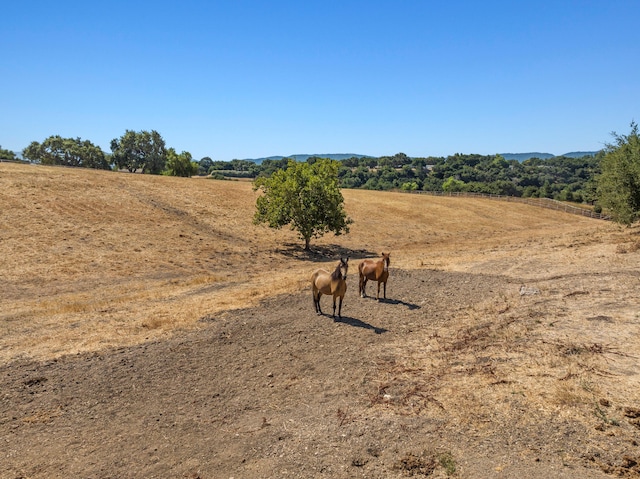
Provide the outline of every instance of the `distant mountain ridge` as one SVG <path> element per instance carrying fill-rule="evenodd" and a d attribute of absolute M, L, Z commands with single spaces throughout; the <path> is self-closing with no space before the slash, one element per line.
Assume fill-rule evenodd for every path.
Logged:
<path fill-rule="evenodd" d="M 344 153 L 342 154 L 298 154 L 286 156 L 273 156 L 251 159 L 246 159 L 246 161 L 251 161 L 260 164 L 265 160 L 281 160 L 285 158 L 290 158 L 299 161 L 306 161 L 309 157 L 327 158 L 340 161 L 351 158 L 375 158 L 370 155 L 357 154 L 351 153 Z M 556 155 L 549 153 L 536 152 L 522 153 L 500 153 L 501 156 L 508 160 L 516 160 L 521 162 L 531 158 L 547 159 L 559 156 L 574 158 L 578 158 L 586 156 L 593 156 L 597 154 L 597 151 L 576 151 L 560 155 Z"/>
<path fill-rule="evenodd" d="M 369 155 L 346 153 L 342 153 L 340 154 L 297 154 L 285 156 L 272 156 L 260 158 L 252 159 L 246 159 L 246 161 L 252 161 L 258 164 L 262 163 L 265 160 L 281 160 L 285 158 L 289 158 L 293 159 L 297 161 L 305 161 L 311 157 L 326 158 L 340 161 L 354 157 L 359 158 L 368 158 L 372 157 Z"/>
<path fill-rule="evenodd" d="M 351 158 L 377 158 L 369 155 L 350 153 L 342 153 L 338 154 L 298 154 L 286 156 L 279 156 L 279 155 L 253 159 L 244 159 L 250 161 L 260 164 L 265 160 L 280 160 L 284 158 L 290 158 L 301 162 L 306 161 L 309 157 L 327 158 L 340 161 Z M 556 155 L 549 153 L 538 152 L 520 153 L 501 153 L 499 154 L 507 160 L 516 160 L 521 162 L 531 158 L 547 159 L 561 156 L 571 158 L 580 158 L 586 156 L 595 156 L 599 151 L 576 151 L 567 153 L 560 155 Z M 13 151 L 18 159 L 23 159 L 22 152 Z"/>
<path fill-rule="evenodd" d="M 556 155 L 549 153 L 534 152 L 526 153 L 500 153 L 501 156 L 508 160 L 516 160 L 521 162 L 531 158 L 547 159 L 550 158 L 557 157 L 580 158 L 586 156 L 595 156 L 599 151 L 577 151 L 575 152 L 570 152 L 560 155 Z"/>

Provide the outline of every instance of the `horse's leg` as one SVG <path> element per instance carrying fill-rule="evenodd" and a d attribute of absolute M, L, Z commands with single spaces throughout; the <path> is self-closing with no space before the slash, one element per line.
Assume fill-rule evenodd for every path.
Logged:
<path fill-rule="evenodd" d="M 361 297 L 364 298 L 366 297 L 366 287 L 368 280 L 369 279 L 365 276 L 363 276 L 362 287 Z"/>
<path fill-rule="evenodd" d="M 359 294 L 362 298 L 366 297 L 364 296 L 363 285 L 363 276 L 361 273 L 359 276 Z"/>
<path fill-rule="evenodd" d="M 386 301 L 386 282 L 385 280 L 383 284 L 384 294 L 384 298 Z"/>
<path fill-rule="evenodd" d="M 320 301 L 322 295 L 323 294 L 318 291 L 316 295 L 314 295 L 314 304 L 316 308 L 316 312 L 318 315 L 322 315 L 323 314 L 321 310 Z"/>
<path fill-rule="evenodd" d="M 333 299 L 333 314 L 332 316 L 335 320 L 336 304 L 336 297 L 334 294 Z"/>
<path fill-rule="evenodd" d="M 314 309 L 317 315 L 317 309 L 316 294 L 314 290 L 312 288 L 312 297 L 313 301 Z"/>
<path fill-rule="evenodd" d="M 338 316 L 341 320 L 341 309 L 343 300 L 343 296 L 341 296 L 340 295 L 339 300 Z"/>

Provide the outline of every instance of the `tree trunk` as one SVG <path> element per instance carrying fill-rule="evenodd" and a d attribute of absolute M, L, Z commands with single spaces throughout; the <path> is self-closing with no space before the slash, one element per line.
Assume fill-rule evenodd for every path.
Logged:
<path fill-rule="evenodd" d="M 305 238 L 305 251 L 309 251 L 310 249 L 310 238 Z"/>

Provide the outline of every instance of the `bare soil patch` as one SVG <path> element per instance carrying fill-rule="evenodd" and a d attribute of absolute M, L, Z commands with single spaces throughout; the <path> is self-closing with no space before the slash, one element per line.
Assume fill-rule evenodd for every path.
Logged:
<path fill-rule="evenodd" d="M 246 477 L 470 477 L 638 477 L 640 473 L 640 399 L 638 289 L 638 230 L 534 207 L 475 199 L 437 198 L 394 193 L 344 191 L 347 211 L 355 220 L 351 235 L 321 239 L 311 255 L 301 251 L 292 232 L 267 230 L 250 224 L 255 194 L 247 183 L 152 177 L 0 163 L 0 276 L 3 286 L 0 306 L 0 478 Z M 342 319 L 315 316 L 307 277 L 318 265 L 333 265 L 341 254 L 352 256 Z M 357 262 L 390 249 L 392 264 L 386 301 L 357 297 Z M 323 296 L 323 310 L 330 311 L 330 299 Z"/>

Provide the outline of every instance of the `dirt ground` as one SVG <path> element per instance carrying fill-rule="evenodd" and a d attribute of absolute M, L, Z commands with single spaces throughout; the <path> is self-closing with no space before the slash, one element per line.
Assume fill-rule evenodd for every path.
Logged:
<path fill-rule="evenodd" d="M 23 210 L 54 201 L 52 191 L 34 201 L 23 193 L 33 174 L 29 170 L 0 168 L 0 191 L 3 253 L 0 272 L 4 287 L 0 315 L 0 478 L 319 478 L 487 477 L 568 478 L 640 477 L 640 318 L 637 307 L 639 246 L 638 229 L 622 229 L 600 221 L 497 202 L 415 197 L 378 193 L 379 204 L 371 201 L 376 192 L 345 192 L 347 211 L 354 216 L 354 231 L 339 242 L 333 237 L 316 242 L 312 255 L 283 240 L 285 232 L 245 237 L 245 247 L 219 224 L 209 231 L 164 196 L 153 195 L 154 182 L 175 180 L 118 176 L 116 187 L 99 180 L 98 186 L 120 192 L 143 181 L 147 204 L 169 208 L 173 236 L 185 240 L 201 233 L 195 244 L 224 239 L 228 265 L 223 268 L 188 261 L 189 247 L 173 259 L 140 256 L 161 249 L 147 229 L 147 247 L 131 257 L 139 278 L 112 251 L 78 230 L 103 228 L 103 241 L 111 233 L 101 214 L 95 222 L 66 209 L 67 220 L 50 239 L 42 224 L 24 222 Z M 329 268 L 341 256 L 351 257 L 342 319 L 315 315 L 307 279 L 317 266 Z M 369 284 L 367 299 L 357 296 L 357 263 L 382 248 L 390 249 L 392 262 L 386 300 L 375 301 L 375 284 Z M 37 233 L 48 245 L 22 260 L 13 256 Z M 417 212 L 402 230 L 392 222 L 415 210 L 418 203 L 435 216 Z M 381 221 L 394 233 L 373 238 L 357 228 L 380 227 Z M 239 260 L 249 257 L 265 260 L 256 273 Z M 265 270 L 272 270 L 278 285 L 264 292 Z M 98 257 L 107 266 L 101 276 L 90 269 Z M 167 228 L 167 221 L 155 218 L 144 228 Z M 133 236 L 141 226 L 133 221 L 131 228 L 112 227 Z M 146 281 L 151 285 L 138 297 L 131 290 Z M 457 231 L 437 218 L 456 218 Z M 322 297 L 323 312 L 331 312 L 331 298 Z M 51 168 L 59 183 L 70 175 Z M 44 267 L 41 255 L 59 254 Z M 93 176 L 78 176 L 82 182 L 93 182 Z M 110 291 L 112 303 L 103 298 L 104 289 Z M 92 334 L 101 340 L 81 341 Z"/>

